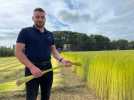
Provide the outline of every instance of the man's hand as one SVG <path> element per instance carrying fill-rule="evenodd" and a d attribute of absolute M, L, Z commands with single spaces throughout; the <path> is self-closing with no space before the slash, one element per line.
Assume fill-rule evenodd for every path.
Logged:
<path fill-rule="evenodd" d="M 72 66 L 72 62 L 68 60 L 62 59 L 61 63 L 66 67 L 71 67 Z"/>
<path fill-rule="evenodd" d="M 42 76 L 43 74 L 41 70 L 37 67 L 36 66 L 32 66 L 30 69 L 31 72 L 33 76 L 37 78 Z"/>

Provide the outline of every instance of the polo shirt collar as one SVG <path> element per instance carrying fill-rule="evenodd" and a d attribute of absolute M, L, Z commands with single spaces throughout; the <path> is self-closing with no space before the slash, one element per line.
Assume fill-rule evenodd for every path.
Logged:
<path fill-rule="evenodd" d="M 35 30 L 40 32 L 41 31 L 37 29 L 35 25 L 33 25 L 33 29 L 35 29 Z M 45 27 L 44 28 L 44 33 L 47 31 Z"/>

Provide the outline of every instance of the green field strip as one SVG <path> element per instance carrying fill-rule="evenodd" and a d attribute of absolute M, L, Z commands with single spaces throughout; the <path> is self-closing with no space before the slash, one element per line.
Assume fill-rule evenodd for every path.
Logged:
<path fill-rule="evenodd" d="M 0 64 L 4 62 L 5 63 L 6 63 L 17 60 L 18 59 L 11 57 L 13 58 L 8 59 L 4 58 L 4 60 L 0 59 Z"/>
<path fill-rule="evenodd" d="M 9 92 L 19 90 L 24 90 L 24 84 L 18 87 L 16 84 L 16 80 L 8 82 L 0 83 L 0 92 L 1 92 L 11 91 Z M 60 77 L 54 77 L 53 84 L 53 86 L 59 86 L 57 85 L 63 82 L 63 79 Z"/>
<path fill-rule="evenodd" d="M 24 88 L 24 85 L 23 85 L 19 87 L 16 86 L 16 79 L 18 79 L 24 76 L 24 70 L 25 66 L 17 61 L 15 57 L 8 57 L 7 59 L 5 58 L 1 59 L 3 58 L 0 58 L 0 72 L 2 75 L 0 79 L 0 90 L 1 94 L 3 92 L 7 92 L 20 91 L 22 90 L 23 92 Z M 63 81 L 64 77 L 61 75 L 60 74 L 61 70 L 60 69 L 56 69 L 55 71 L 54 69 L 54 76 L 53 87 L 55 87 L 62 83 L 63 83 Z M 53 68 L 56 67 L 57 67 L 56 64 L 53 63 Z"/>
<path fill-rule="evenodd" d="M 12 59 L 16 59 L 16 57 L 14 56 L 10 57 L 0 57 L 0 60 L 3 61 Z"/>
<path fill-rule="evenodd" d="M 0 67 L 7 66 L 11 64 L 17 63 L 21 63 L 19 61 L 15 60 L 14 61 L 10 61 L 7 63 L 8 62 L 4 63 L 6 62 L 0 63 Z"/>
<path fill-rule="evenodd" d="M 68 52 L 63 54 L 65 58 L 71 59 L 73 61 L 77 61 L 81 63 L 83 65 L 80 67 L 76 67 L 73 69 L 76 74 L 86 81 L 88 87 L 94 90 L 95 90 L 97 96 L 99 96 L 101 100 L 134 100 L 134 50 L 122 50 L 118 51 L 102 51 L 76 52 Z M 90 63 L 87 63 L 88 62 Z"/>
<path fill-rule="evenodd" d="M 0 71 L 0 72 L 5 71 L 9 71 L 22 68 L 24 65 L 20 64 L 16 64 L 18 65 L 6 66 L 5 68 L 1 68 Z"/>

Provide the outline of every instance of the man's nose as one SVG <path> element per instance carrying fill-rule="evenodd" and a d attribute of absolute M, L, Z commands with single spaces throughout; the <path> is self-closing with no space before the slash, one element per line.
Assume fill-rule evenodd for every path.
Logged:
<path fill-rule="evenodd" d="M 43 21 L 43 18 L 41 17 L 38 18 L 39 21 Z"/>

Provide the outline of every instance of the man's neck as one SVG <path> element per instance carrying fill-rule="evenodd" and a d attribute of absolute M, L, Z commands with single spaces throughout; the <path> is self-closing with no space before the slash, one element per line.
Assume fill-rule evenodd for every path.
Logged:
<path fill-rule="evenodd" d="M 37 28 L 41 31 L 39 32 L 44 32 L 44 27 L 42 28 Z"/>
<path fill-rule="evenodd" d="M 40 32 L 44 32 L 44 27 L 40 27 L 42 28 L 35 26 Z"/>

